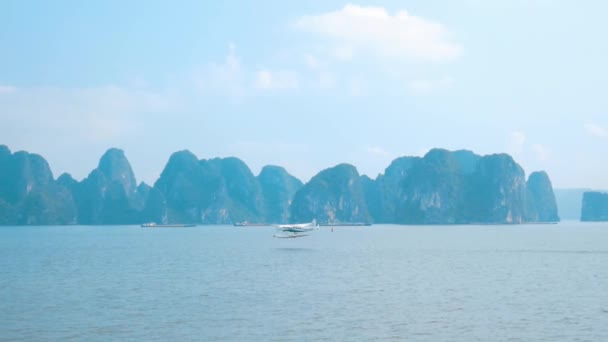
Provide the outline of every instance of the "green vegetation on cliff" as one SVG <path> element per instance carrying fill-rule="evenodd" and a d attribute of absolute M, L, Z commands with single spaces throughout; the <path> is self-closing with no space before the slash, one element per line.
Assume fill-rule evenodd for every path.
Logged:
<path fill-rule="evenodd" d="M 314 219 L 320 222 L 371 222 L 371 217 L 368 211 L 365 199 L 365 195 L 361 179 L 355 167 L 348 164 L 342 164 L 322 171 L 314 177 L 297 192 L 291 207 L 291 220 L 297 222 L 308 222 Z"/>
<path fill-rule="evenodd" d="M 265 166 L 256 178 L 244 161 L 233 157 L 200 160 L 188 150 L 173 152 L 154 187 L 137 183 L 129 162 L 122 150 L 111 148 L 101 157 L 98 167 L 80 182 L 65 174 L 54 180 L 49 166 L 41 156 L 24 152 L 11 153 L 7 146 L 0 146 L 0 224 L 135 224 L 145 222 L 172 223 L 228 224 L 237 222 L 266 223 L 304 222 L 315 219 L 320 222 L 346 223 L 350 222 L 416 224 L 514 223 L 559 221 L 555 199 L 549 176 L 544 172 L 533 172 L 526 182 L 524 170 L 507 154 L 480 156 L 466 150 L 454 151 L 434 148 L 423 157 L 403 157 L 395 159 L 376 180 L 360 174 L 353 165 L 343 164 L 321 171 L 304 184 L 280 166 Z M 587 207 L 592 217 L 601 217 L 600 203 L 590 194 L 591 202 Z"/>
<path fill-rule="evenodd" d="M 581 213 L 581 221 L 608 221 L 608 193 L 605 192 L 589 191 L 583 194 L 582 206 Z"/>

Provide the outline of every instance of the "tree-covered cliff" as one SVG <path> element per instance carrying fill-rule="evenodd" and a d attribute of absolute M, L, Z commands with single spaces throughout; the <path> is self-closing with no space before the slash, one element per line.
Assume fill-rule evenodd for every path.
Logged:
<path fill-rule="evenodd" d="M 368 211 L 361 179 L 355 167 L 348 164 L 342 164 L 322 171 L 315 176 L 296 193 L 291 208 L 291 220 L 295 222 L 308 222 L 314 219 L 320 222 L 371 222 L 371 217 Z"/>
<path fill-rule="evenodd" d="M 0 224 L 7 225 L 76 224 L 76 207 L 70 191 L 54 179 L 48 163 L 41 156 L 22 151 L 13 153 L 4 145 L 0 145 Z"/>
<path fill-rule="evenodd" d="M 608 193 L 605 192 L 589 191 L 583 194 L 581 214 L 581 221 L 608 221 Z"/>
<path fill-rule="evenodd" d="M 530 182 L 526 183 L 524 170 L 508 155 L 502 154 L 479 156 L 470 151 L 462 150 L 453 152 L 441 149 L 432 149 L 423 158 L 407 157 L 398 158 L 376 180 L 364 179 L 364 186 L 368 206 L 375 222 L 384 223 L 419 224 L 506 223 L 517 223 L 559 220 L 554 196 L 548 176 L 544 173 L 533 173 Z"/>
<path fill-rule="evenodd" d="M 218 158 L 207 160 L 198 160 L 196 156 L 188 151 L 181 151 L 173 154 L 170 158 L 168 163 L 154 187 L 163 198 L 166 204 L 166 209 L 157 203 L 163 202 L 158 195 L 153 199 L 159 209 L 166 212 L 166 216 L 162 221 L 171 222 L 199 223 L 210 224 L 224 224 L 248 220 L 258 222 L 265 220 L 265 210 L 261 187 L 257 180 L 245 163 L 236 158 Z"/>
<path fill-rule="evenodd" d="M 527 183 L 527 195 L 528 213 L 527 221 L 534 222 L 555 222 L 559 221 L 558 210 L 556 199 L 550 179 L 546 172 L 542 171 L 538 172 L 533 172 L 529 177 Z"/>
<path fill-rule="evenodd" d="M 139 211 L 142 209 L 141 205 L 143 201 L 142 195 L 138 193 L 135 178 L 130 164 L 123 151 L 112 147 L 101 158 L 97 167 L 81 182 L 71 185 L 71 189 L 78 208 L 78 223 L 83 224 L 134 224 L 140 221 Z"/>
<path fill-rule="evenodd" d="M 265 166 L 261 171 L 257 178 L 260 184 L 262 190 L 264 201 L 264 209 L 266 213 L 266 223 L 282 223 L 289 222 L 290 218 L 290 207 L 295 194 L 303 185 L 301 181 L 288 173 L 284 168 L 277 166 Z"/>
<path fill-rule="evenodd" d="M 533 172 L 526 182 L 524 170 L 507 154 L 480 156 L 466 150 L 454 151 L 434 148 L 423 157 L 402 157 L 395 159 L 375 180 L 360 174 L 353 165 L 343 164 L 321 171 L 304 184 L 280 166 L 265 166 L 256 177 L 246 164 L 236 157 L 200 159 L 187 150 L 173 152 L 153 188 L 144 183 L 137 185 L 131 166 L 122 150 L 114 148 L 108 150 L 100 159 L 98 166 L 82 181 L 75 180 L 67 173 L 54 180 L 48 163 L 40 156 L 23 152 L 12 153 L 6 146 L 0 146 L 0 224 L 136 224 L 146 222 L 169 223 L 228 224 L 236 222 L 267 223 L 306 222 L 315 219 L 320 222 L 365 222 L 411 224 L 521 223 L 559 221 L 555 198 L 549 177 L 545 172 Z M 586 209 L 597 213 L 597 204 L 590 204 Z"/>

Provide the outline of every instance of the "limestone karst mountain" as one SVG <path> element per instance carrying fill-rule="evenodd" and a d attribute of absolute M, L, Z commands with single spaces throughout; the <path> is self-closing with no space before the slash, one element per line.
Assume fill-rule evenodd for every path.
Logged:
<path fill-rule="evenodd" d="M 434 148 L 423 157 L 399 157 L 374 179 L 359 173 L 354 165 L 342 164 L 323 170 L 304 184 L 280 166 L 265 166 L 256 177 L 243 161 L 235 157 L 203 159 L 186 150 L 176 152 L 171 155 L 159 178 L 152 187 L 144 183 L 137 184 L 130 164 L 123 150 L 111 148 L 101 158 L 97 167 L 82 181 L 75 180 L 68 174 L 63 174 L 55 181 L 48 163 L 41 156 L 24 152 L 13 153 L 5 146 L 0 146 L 0 223 L 6 225 L 27 224 L 137 224 L 145 222 L 172 223 L 223 224 L 247 221 L 253 223 L 278 223 L 311 221 L 345 223 L 349 222 L 415 224 L 439 224 L 552 222 L 559 220 L 555 198 L 549 177 L 545 172 L 533 172 L 526 181 L 524 170 L 507 154 L 480 156 L 466 150 L 452 151 Z"/>

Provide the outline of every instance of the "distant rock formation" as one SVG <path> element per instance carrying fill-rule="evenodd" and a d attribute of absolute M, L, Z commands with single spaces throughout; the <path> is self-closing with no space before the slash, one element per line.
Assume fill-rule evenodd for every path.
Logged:
<path fill-rule="evenodd" d="M 608 193 L 602 192 L 590 191 L 584 193 L 582 203 L 581 217 L 581 221 L 608 221 Z"/>
<path fill-rule="evenodd" d="M 211 180 L 206 188 L 210 190 L 211 196 L 202 217 L 202 223 L 216 223 L 221 224 L 239 222 L 248 220 L 252 222 L 259 222 L 265 220 L 264 204 L 261 187 L 256 178 L 246 164 L 241 160 L 234 157 L 228 158 L 216 158 L 208 160 L 201 160 L 201 165 L 206 171 L 207 176 L 206 179 Z"/>
<path fill-rule="evenodd" d="M 76 224 L 76 209 L 70 191 L 54 180 L 49 166 L 45 159 L 36 154 L 32 154 L 22 151 L 12 154 L 6 146 L 0 145 L 0 224 L 7 225 Z"/>
<path fill-rule="evenodd" d="M 164 221 L 173 222 L 215 224 L 224 224 L 243 221 L 259 222 L 265 220 L 264 205 L 261 187 L 257 180 L 245 163 L 236 158 L 218 158 L 207 160 L 198 160 L 195 155 L 188 151 L 181 151 L 173 154 L 159 179 L 154 186 L 166 200 L 166 216 Z M 161 200 L 155 196 L 156 206 L 160 205 Z"/>
<path fill-rule="evenodd" d="M 340 164 L 334 167 L 324 170 L 315 176 L 296 193 L 291 209 L 291 220 L 295 222 L 308 222 L 314 219 L 320 222 L 372 222 L 368 211 L 361 179 L 355 167 L 348 164 Z"/>
<path fill-rule="evenodd" d="M 203 196 L 199 193 L 203 183 L 203 177 L 197 157 L 189 151 L 183 150 L 172 154 L 149 196 L 145 210 L 147 214 L 152 214 L 152 208 L 156 213 L 151 221 L 164 224 L 176 222 L 185 223 L 197 222 L 197 217 L 200 217 L 200 197 Z M 147 215 L 146 218 L 152 218 Z"/>
<path fill-rule="evenodd" d="M 266 215 L 266 223 L 285 223 L 289 222 L 290 216 L 290 210 L 291 202 L 295 194 L 303 185 L 301 181 L 291 175 L 282 167 L 269 165 L 262 168 L 261 172 L 257 178 L 262 190 L 264 201 L 264 208 Z"/>
<path fill-rule="evenodd" d="M 264 166 L 257 178 L 244 162 L 235 157 L 200 160 L 188 150 L 175 152 L 170 157 L 160 177 L 152 187 L 144 183 L 138 185 L 128 160 L 121 149 L 111 148 L 101 158 L 97 167 L 81 183 L 64 173 L 55 181 L 48 165 L 42 157 L 24 152 L 11 153 L 7 146 L 0 145 L 0 224 L 139 224 L 144 222 L 171 223 L 228 224 L 245 221 L 256 223 L 308 222 L 315 219 L 319 222 L 345 223 L 362 222 L 413 224 L 439 224 L 553 222 L 559 220 L 555 197 L 548 175 L 544 172 L 533 172 L 526 182 L 524 170 L 507 154 L 480 156 L 466 150 L 452 151 L 441 149 L 430 150 L 424 157 L 403 157 L 395 159 L 375 180 L 360 174 L 354 166 L 344 163 L 322 171 L 304 184 L 279 166 Z M 593 213 L 585 217 L 601 218 L 600 203 L 592 198 L 585 210 Z"/>
<path fill-rule="evenodd" d="M 406 199 L 404 184 L 410 173 L 413 166 L 422 159 L 418 157 L 401 157 L 394 160 L 386 169 L 384 174 L 377 177 L 375 181 L 375 185 L 366 180 L 364 182 L 364 187 L 368 201 L 367 201 L 370 212 L 375 222 L 380 223 L 394 223 L 399 222 L 397 218 L 400 214 L 402 210 L 402 204 Z"/>
<path fill-rule="evenodd" d="M 450 224 L 461 223 L 466 220 L 462 218 L 465 201 L 465 181 L 466 173 L 455 153 L 441 149 L 433 149 L 413 165 L 408 175 L 402 182 L 402 195 L 396 215 L 396 222 L 407 224 Z"/>
<path fill-rule="evenodd" d="M 149 192 L 146 200 L 145 205 L 141 214 L 141 222 L 149 223 L 152 222 L 160 224 L 175 223 L 183 223 L 176 221 L 169 221 L 168 207 L 166 198 L 159 189 L 155 188 L 151 188 Z"/>
<path fill-rule="evenodd" d="M 385 212 L 385 207 L 382 205 L 385 204 L 383 196 L 385 195 L 381 190 L 379 186 L 379 182 L 375 181 L 367 176 L 365 175 L 360 175 L 360 181 L 364 196 L 365 203 L 367 207 L 371 220 L 366 223 L 371 223 L 375 221 L 376 223 L 380 223 L 379 218 L 384 218 Z"/>
<path fill-rule="evenodd" d="M 452 152 L 442 149 L 433 149 L 422 158 L 416 157 L 403 157 L 395 159 L 382 175 L 378 176 L 374 184 L 366 180 L 365 190 L 369 208 L 375 222 L 381 223 L 424 224 L 439 224 L 464 223 L 468 221 L 464 212 L 465 206 L 463 202 L 469 175 L 474 172 L 478 162 L 481 157 L 470 151 L 462 150 Z"/>
<path fill-rule="evenodd" d="M 78 208 L 78 223 L 83 224 L 134 224 L 140 222 L 138 207 L 142 207 L 137 203 L 142 201 L 137 193 L 136 182 L 131 166 L 123 151 L 115 148 L 110 148 L 101 158 L 97 168 L 92 171 L 82 182 L 75 184 L 69 180 L 65 181 L 72 184 L 71 189 Z"/>
<path fill-rule="evenodd" d="M 481 157 L 468 150 L 452 151 L 433 149 L 422 158 L 412 157 L 397 158 L 386 170 L 384 175 L 379 175 L 375 181 L 368 178 L 363 178 L 364 189 L 367 205 L 375 222 L 384 223 L 419 224 L 515 223 L 559 220 L 551 185 L 546 173 L 534 173 L 531 179 L 529 192 L 523 169 L 507 154 L 490 155 Z"/>
<path fill-rule="evenodd" d="M 526 180 L 524 171 L 508 154 L 495 154 L 482 157 L 479 161 L 476 171 L 471 177 L 472 181 L 467 194 L 467 211 L 471 222 L 488 223 L 525 223 Z"/>
<path fill-rule="evenodd" d="M 529 177 L 527 183 L 527 202 L 528 206 L 527 213 L 527 217 L 526 221 L 531 222 L 558 222 L 560 219 L 558 215 L 558 208 L 550 179 L 546 172 L 542 171 L 538 172 L 533 172 Z"/>
<path fill-rule="evenodd" d="M 554 189 L 554 192 L 559 213 L 560 219 L 563 220 L 580 220 L 582 207 L 583 194 L 588 191 L 591 191 L 591 189 L 585 188 L 571 188 L 569 189 Z"/>

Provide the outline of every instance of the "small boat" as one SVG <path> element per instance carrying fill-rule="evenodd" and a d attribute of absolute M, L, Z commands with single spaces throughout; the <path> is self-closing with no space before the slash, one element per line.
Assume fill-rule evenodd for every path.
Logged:
<path fill-rule="evenodd" d="M 194 227 L 197 225 L 193 224 L 157 224 L 154 222 L 149 222 L 151 223 L 146 223 L 141 225 L 141 227 L 154 228 L 169 228 L 188 227 Z"/>
<path fill-rule="evenodd" d="M 371 223 L 361 222 L 325 222 L 327 223 L 322 223 L 319 225 L 324 226 L 350 226 L 354 227 L 365 226 L 369 226 L 373 225 Z"/>
<path fill-rule="evenodd" d="M 242 221 L 244 222 L 237 222 L 232 225 L 237 226 L 269 226 L 269 224 L 263 223 L 251 223 L 247 221 Z"/>

